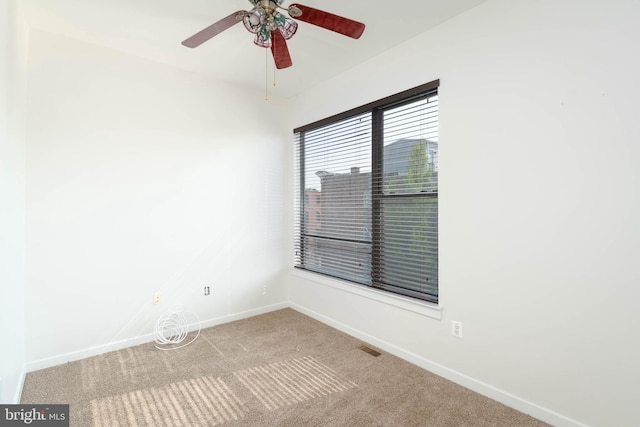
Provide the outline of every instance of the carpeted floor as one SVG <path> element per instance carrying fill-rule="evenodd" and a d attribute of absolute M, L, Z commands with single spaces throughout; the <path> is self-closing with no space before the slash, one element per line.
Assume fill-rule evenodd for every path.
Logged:
<path fill-rule="evenodd" d="M 193 344 L 175 351 L 159 351 L 150 343 L 27 374 L 21 403 L 70 403 L 70 426 L 123 426 L 297 426 L 456 426 L 542 426 L 546 424 L 489 399 L 384 352 L 377 357 L 359 348 L 365 343 L 327 326 L 291 309 L 286 309 L 206 329 Z"/>

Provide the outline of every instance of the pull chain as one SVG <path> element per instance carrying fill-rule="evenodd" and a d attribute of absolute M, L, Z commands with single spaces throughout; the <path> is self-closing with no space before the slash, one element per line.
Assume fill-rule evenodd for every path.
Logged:
<path fill-rule="evenodd" d="M 265 101 L 267 101 L 269 100 L 268 93 L 268 54 L 267 50 L 269 50 L 265 48 Z"/>

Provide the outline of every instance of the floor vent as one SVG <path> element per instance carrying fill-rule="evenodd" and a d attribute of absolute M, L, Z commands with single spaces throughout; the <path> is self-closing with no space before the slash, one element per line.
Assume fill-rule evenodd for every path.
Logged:
<path fill-rule="evenodd" d="M 368 347 L 364 345 L 362 345 L 358 347 L 360 350 L 364 351 L 369 354 L 375 357 L 377 357 L 381 355 L 381 353 Z"/>

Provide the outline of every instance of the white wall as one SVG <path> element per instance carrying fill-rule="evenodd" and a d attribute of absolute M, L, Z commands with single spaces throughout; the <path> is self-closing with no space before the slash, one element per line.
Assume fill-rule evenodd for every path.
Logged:
<path fill-rule="evenodd" d="M 435 79 L 440 79 L 440 251 L 441 321 L 336 288 L 293 272 L 290 276 L 289 297 L 295 307 L 408 359 L 556 425 L 640 426 L 637 400 L 640 377 L 639 309 L 640 203 L 638 193 L 640 156 L 638 111 L 640 62 L 636 47 L 640 44 L 640 2 L 492 0 L 322 85 L 309 90 L 290 103 L 290 127 L 297 127 Z M 452 319 L 464 322 L 464 339 L 453 338 L 449 332 Z"/>
<path fill-rule="evenodd" d="M 162 309 L 178 306 L 198 314 L 205 326 L 286 305 L 286 295 L 281 276 L 286 269 L 284 199 L 287 132 L 282 119 L 285 103 L 273 96 L 267 104 L 263 96 L 162 65 L 60 36 L 36 31 L 30 35 L 29 63 L 26 228 L 26 283 L 26 334 L 28 369 L 37 369 L 149 339 L 154 323 Z M 151 298 L 156 291 L 163 294 L 163 305 L 154 308 Z M 211 296 L 203 296 L 203 286 L 211 285 Z"/>
<path fill-rule="evenodd" d="M 24 224 L 25 202 L 25 101 L 26 29 L 18 3 L 13 0 L 0 2 L 0 216 L 0 336 L 2 340 L 0 355 L 0 403 L 16 403 L 20 396 L 25 368 L 24 313 L 24 245 L 25 229 Z"/>
<path fill-rule="evenodd" d="M 2 207 L 0 211 L 0 335 L 2 339 L 2 349 L 0 353 L 0 403 L 16 403 L 20 397 L 25 369 L 24 314 L 24 248 L 25 228 L 24 224 L 25 204 L 25 84 L 27 31 L 18 2 L 12 0 L 0 3 L 0 203 Z"/>

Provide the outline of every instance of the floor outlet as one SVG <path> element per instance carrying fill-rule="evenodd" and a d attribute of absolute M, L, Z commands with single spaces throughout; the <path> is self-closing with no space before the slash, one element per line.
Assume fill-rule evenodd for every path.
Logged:
<path fill-rule="evenodd" d="M 451 331 L 452 335 L 456 337 L 461 338 L 463 337 L 463 327 L 462 322 L 456 321 L 452 321 L 452 327 Z"/>
<path fill-rule="evenodd" d="M 153 297 L 153 304 L 155 305 L 159 305 L 161 302 L 162 298 L 160 293 L 155 293 Z"/>

